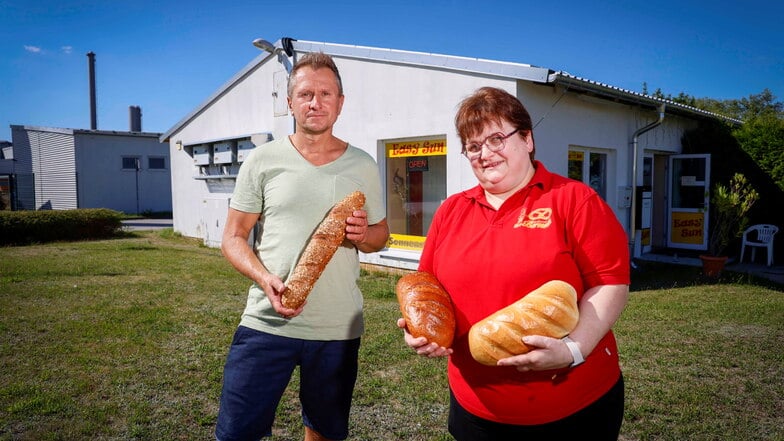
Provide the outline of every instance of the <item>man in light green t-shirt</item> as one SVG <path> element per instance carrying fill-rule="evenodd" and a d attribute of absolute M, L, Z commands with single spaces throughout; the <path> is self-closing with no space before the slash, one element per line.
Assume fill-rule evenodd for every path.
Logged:
<path fill-rule="evenodd" d="M 231 201 L 221 247 L 226 259 L 253 283 L 224 368 L 223 388 L 215 436 L 221 441 L 258 439 L 270 435 L 277 406 L 296 366 L 300 366 L 300 397 L 306 441 L 347 439 L 351 399 L 356 378 L 359 343 L 364 328 L 362 295 L 356 283 L 359 276 L 358 250 L 367 253 L 378 251 L 385 246 L 389 234 L 383 202 L 378 166 L 370 155 L 334 136 L 332 131 L 344 101 L 341 78 L 331 57 L 322 53 L 307 53 L 295 65 L 289 77 L 288 102 L 297 126 L 293 135 L 257 147 L 241 166 Z M 347 220 L 346 239 L 325 268 L 303 306 L 295 310 L 281 306 L 281 293 L 312 233 L 333 205 L 355 190 L 363 192 L 366 199 L 364 207 Z M 254 248 L 248 245 L 249 235 L 258 221 L 261 227 Z"/>

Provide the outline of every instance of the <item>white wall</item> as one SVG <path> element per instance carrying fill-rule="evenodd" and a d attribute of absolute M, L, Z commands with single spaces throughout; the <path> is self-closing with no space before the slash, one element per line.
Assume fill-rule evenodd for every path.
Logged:
<path fill-rule="evenodd" d="M 245 78 L 226 91 L 179 131 L 171 135 L 169 144 L 172 168 L 172 205 L 174 230 L 186 236 L 204 238 L 209 231 L 203 213 L 211 206 L 221 206 L 220 199 L 228 200 L 231 195 L 230 182 L 209 181 L 194 179 L 198 172 L 189 153 L 189 146 L 205 142 L 238 137 L 267 132 L 274 133 L 276 138 L 286 135 L 291 132 L 290 117 L 273 118 L 273 72 L 283 70 L 283 66 L 271 59 L 250 72 Z M 213 220 L 218 223 L 225 215 Z"/>
<path fill-rule="evenodd" d="M 520 98 L 528 108 L 535 126 L 534 131 L 537 151 L 536 158 L 542 161 L 551 171 L 566 175 L 568 163 L 567 151 L 569 147 L 585 148 L 605 151 L 609 154 L 607 200 L 626 230 L 629 231 L 629 210 L 621 207 L 621 195 L 618 191 L 619 187 L 632 186 L 632 140 L 635 132 L 658 119 L 658 112 L 651 110 L 644 110 L 639 107 L 586 97 L 568 92 L 561 98 L 564 89 L 543 87 L 527 83 L 522 83 Z M 681 149 L 681 136 L 686 129 L 693 127 L 696 122 L 667 114 L 661 125 L 641 135 L 638 140 L 638 183 L 641 176 L 642 155 L 645 151 L 666 154 L 678 153 Z M 540 97 L 529 105 L 527 97 Z M 560 99 L 555 107 L 550 104 Z M 541 108 L 541 103 L 547 104 Z"/>
<path fill-rule="evenodd" d="M 337 59 L 343 80 L 346 99 L 341 117 L 335 127 L 337 136 L 369 151 L 381 164 L 383 170 L 383 140 L 446 134 L 448 151 L 447 160 L 448 177 L 447 193 L 451 194 L 476 184 L 469 162 L 460 154 L 461 145 L 454 128 L 454 116 L 460 101 L 480 87 L 487 86 L 499 87 L 515 94 L 516 80 L 456 73 L 387 63 Z"/>
<path fill-rule="evenodd" d="M 429 69 L 343 58 L 336 58 L 344 84 L 345 104 L 335 129 L 335 135 L 365 150 L 377 159 L 385 139 L 442 134 L 447 135 L 448 149 L 452 152 L 448 157 L 448 169 L 454 173 L 449 178 L 447 191 L 452 193 L 472 184 L 474 179 L 467 162 L 459 153 L 460 144 L 454 132 L 454 115 L 458 102 L 478 87 L 486 85 L 501 87 L 515 93 L 515 80 L 490 79 L 472 75 L 460 75 Z M 273 72 L 282 70 L 282 66 L 270 57 L 266 62 L 225 93 L 170 138 L 174 224 L 174 229 L 184 235 L 203 238 L 206 231 L 200 216 L 204 206 L 215 204 L 211 200 L 218 198 L 229 198 L 230 194 L 212 191 L 206 182 L 193 179 L 196 171 L 187 147 L 179 148 L 178 141 L 184 146 L 225 138 L 232 138 L 254 133 L 271 132 L 276 139 L 291 133 L 293 122 L 290 116 L 274 117 L 272 97 L 273 87 Z"/>
<path fill-rule="evenodd" d="M 567 174 L 569 147 L 597 149 L 607 153 L 609 170 L 608 201 L 628 232 L 629 212 L 619 202 L 618 187 L 631 186 L 632 136 L 636 130 L 657 119 L 658 114 L 653 111 L 593 98 L 585 98 L 562 88 L 505 78 L 384 62 L 335 57 L 341 72 L 346 100 L 335 130 L 337 136 L 369 152 L 379 163 L 381 170 L 385 169 L 384 140 L 442 135 L 447 137 L 447 195 L 477 185 L 469 164 L 460 153 L 461 146 L 454 129 L 454 117 L 459 102 L 479 87 L 488 86 L 499 87 L 519 96 L 530 112 L 535 125 L 536 155 L 552 172 Z M 187 148 L 178 148 L 178 140 L 185 146 L 203 141 L 237 137 L 253 133 L 271 132 L 276 139 L 290 134 L 293 123 L 290 116 L 273 116 L 273 72 L 283 70 L 276 60 L 269 58 L 170 137 L 172 165 L 174 228 L 183 235 L 204 238 L 209 232 L 212 243 L 215 233 L 205 231 L 204 217 L 213 218 L 209 207 L 225 207 L 231 191 L 230 187 L 212 189 L 205 182 L 193 179 L 195 170 Z M 668 115 L 663 124 L 639 138 L 639 156 L 645 151 L 664 153 L 679 153 L 681 132 L 692 122 Z M 363 257 L 368 263 L 390 264 L 380 253 Z M 395 266 L 414 268 L 416 263 L 399 261 Z"/>

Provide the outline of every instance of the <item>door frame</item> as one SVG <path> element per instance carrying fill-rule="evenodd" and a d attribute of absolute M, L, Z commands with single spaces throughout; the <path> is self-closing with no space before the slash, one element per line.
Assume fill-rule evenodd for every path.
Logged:
<path fill-rule="evenodd" d="M 681 154 L 670 156 L 669 161 L 670 176 L 668 190 L 668 219 L 667 246 L 671 248 L 702 250 L 707 249 L 710 220 L 709 214 L 710 208 L 710 154 Z"/>

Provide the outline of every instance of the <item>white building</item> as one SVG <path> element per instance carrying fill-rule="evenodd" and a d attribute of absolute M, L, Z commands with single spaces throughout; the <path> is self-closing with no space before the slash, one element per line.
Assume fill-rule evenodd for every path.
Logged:
<path fill-rule="evenodd" d="M 297 57 L 316 50 L 332 55 L 341 72 L 346 100 L 334 134 L 369 152 L 378 161 L 386 196 L 387 214 L 392 236 L 385 250 L 360 257 L 366 263 L 408 269 L 415 269 L 433 213 L 445 197 L 477 184 L 467 160 L 460 154 L 461 146 L 453 125 L 458 102 L 483 85 L 502 88 L 519 97 L 530 112 L 535 125 L 536 155 L 551 171 L 588 182 L 608 201 L 626 230 L 635 256 L 658 247 L 704 249 L 706 242 L 705 196 L 709 185 L 709 155 L 680 156 L 682 133 L 696 126 L 698 119 L 720 117 L 697 109 L 532 65 L 433 54 L 295 40 L 284 37 L 273 45 L 260 39 L 253 43 L 264 51 L 159 139 L 170 144 L 174 230 L 186 236 L 202 238 L 208 246 L 218 246 L 236 174 L 247 150 L 292 133 L 294 123 L 286 103 L 287 74 Z M 678 201 L 680 206 L 668 206 L 666 201 Z"/>
<path fill-rule="evenodd" d="M 168 146 L 159 142 L 160 133 L 106 131 L 12 125 L 12 147 L 11 158 L 5 160 L 6 170 L 0 169 L 0 189 L 10 189 L 15 210 L 96 208 L 107 208 L 127 213 L 170 212 L 172 207 L 171 178 Z"/>

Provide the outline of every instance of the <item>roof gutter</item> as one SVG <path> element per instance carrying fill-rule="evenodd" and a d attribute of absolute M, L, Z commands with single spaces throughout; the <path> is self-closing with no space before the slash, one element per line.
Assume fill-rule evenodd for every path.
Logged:
<path fill-rule="evenodd" d="M 637 202 L 636 193 L 636 186 L 638 162 L 638 148 L 639 150 L 638 140 L 641 135 L 653 129 L 658 126 L 664 121 L 666 104 L 662 103 L 658 107 L 659 116 L 657 120 L 635 131 L 632 138 L 632 154 L 633 156 L 631 176 L 632 189 L 631 196 L 629 239 L 630 255 L 632 258 L 632 266 L 635 266 L 633 261 L 636 232 L 636 206 Z"/>

